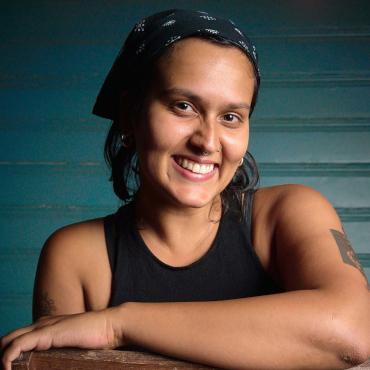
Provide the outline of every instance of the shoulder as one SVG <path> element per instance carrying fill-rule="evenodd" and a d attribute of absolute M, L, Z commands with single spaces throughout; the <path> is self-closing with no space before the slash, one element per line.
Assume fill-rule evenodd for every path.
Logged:
<path fill-rule="evenodd" d="M 101 239 L 104 235 L 103 218 L 97 218 L 67 225 L 60 228 L 53 232 L 48 238 L 45 243 L 43 250 L 46 253 L 57 253 L 62 256 L 75 255 L 88 252 L 90 250 L 99 248 Z"/>
<path fill-rule="evenodd" d="M 61 270 L 66 274 L 71 274 L 83 284 L 90 280 L 93 270 L 98 271 L 102 261 L 107 261 L 107 255 L 105 239 L 103 218 L 96 218 L 64 226 L 58 229 L 51 234 L 46 241 L 42 249 L 40 260 L 44 264 L 49 265 L 51 269 L 57 270 Z"/>
<path fill-rule="evenodd" d="M 311 232 L 323 232 L 330 229 L 343 230 L 341 221 L 334 207 L 326 197 L 318 191 L 308 186 L 299 184 L 285 184 L 262 188 L 256 192 L 254 201 L 256 209 L 252 211 L 257 222 L 264 222 L 269 229 L 271 237 L 286 241 L 294 242 L 294 236 L 300 237 L 298 233 L 302 236 L 305 229 L 310 228 Z"/>
<path fill-rule="evenodd" d="M 103 218 L 84 221 L 59 228 L 50 235 L 44 244 L 40 256 L 37 269 L 33 294 L 33 308 L 34 318 L 51 314 L 70 314 L 92 309 L 99 309 L 107 307 L 110 291 L 111 276 L 105 241 Z"/>
<path fill-rule="evenodd" d="M 264 213 L 268 214 L 271 220 L 276 222 L 290 217 L 299 214 L 306 217 L 311 217 L 315 216 L 323 217 L 327 216 L 332 217 L 336 215 L 334 208 L 327 198 L 322 193 L 311 187 L 301 184 L 282 184 L 258 189 L 255 194 L 254 201 L 254 206 L 256 209 L 256 213 L 264 211 Z M 324 214 L 320 213 L 323 211 L 327 213 Z"/>
<path fill-rule="evenodd" d="M 269 247 L 274 259 L 275 270 L 278 271 L 279 279 L 287 289 L 298 289 L 339 284 L 345 278 L 348 285 L 350 280 L 354 285 L 363 285 L 364 279 L 364 274 L 359 263 L 354 260 L 352 268 L 343 262 L 343 256 L 348 252 L 355 256 L 349 241 L 345 233 L 340 219 L 334 207 L 325 196 L 318 191 L 305 185 L 290 184 L 261 189 L 256 195 L 257 207 L 263 208 L 263 200 L 267 198 L 266 206 L 267 210 L 263 213 L 269 216 L 265 218 L 270 224 L 268 230 L 270 234 Z"/>
<path fill-rule="evenodd" d="M 254 194 L 252 213 L 252 243 L 264 267 L 275 277 L 277 273 L 277 263 L 276 258 L 278 245 L 284 245 L 284 248 L 294 242 L 299 242 L 299 238 L 306 237 L 306 231 L 322 233 L 331 228 L 340 230 L 340 221 L 333 207 L 330 203 L 321 193 L 314 189 L 305 185 L 297 184 L 284 184 L 260 188 Z"/>

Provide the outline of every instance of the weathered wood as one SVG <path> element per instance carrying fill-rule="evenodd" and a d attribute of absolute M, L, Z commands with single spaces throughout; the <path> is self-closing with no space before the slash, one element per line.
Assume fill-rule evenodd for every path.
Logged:
<path fill-rule="evenodd" d="M 357 369 L 366 370 L 370 370 L 370 358 L 368 361 L 362 364 L 347 370 Z"/>
<path fill-rule="evenodd" d="M 32 357 L 33 356 L 33 352 L 24 352 L 26 353 L 21 353 L 17 360 L 13 361 L 12 366 L 12 370 L 28 370 L 30 369 L 29 365 Z"/>
<path fill-rule="evenodd" d="M 24 354 L 12 363 L 12 370 L 65 370 L 70 369 L 77 370 L 96 370 L 141 369 L 151 370 L 158 369 L 170 369 L 174 370 L 181 369 L 201 369 L 216 370 L 216 368 L 206 366 L 187 362 L 156 354 L 147 352 L 116 350 L 89 350 L 67 349 L 53 349 L 46 351 L 36 351 Z"/>
<path fill-rule="evenodd" d="M 77 370 L 107 370 L 130 369 L 144 369 L 148 370 L 169 369 L 175 370 L 180 369 L 200 369 L 217 370 L 217 369 L 203 365 L 182 361 L 172 358 L 148 352 L 117 350 L 90 350 L 68 349 L 51 349 L 47 351 L 35 351 L 22 354 L 12 365 L 12 370 L 66 370 L 70 369 Z M 370 359 L 366 363 L 350 369 L 370 370 Z"/>

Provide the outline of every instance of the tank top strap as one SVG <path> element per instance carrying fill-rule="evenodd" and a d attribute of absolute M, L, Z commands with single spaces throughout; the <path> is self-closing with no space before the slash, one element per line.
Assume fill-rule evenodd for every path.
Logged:
<path fill-rule="evenodd" d="M 117 253 L 117 244 L 118 246 L 117 240 L 118 236 L 116 224 L 117 213 L 113 213 L 108 215 L 104 217 L 104 228 L 105 238 L 108 256 L 111 269 L 112 273 L 115 269 Z"/>
<path fill-rule="evenodd" d="M 254 194 L 256 190 L 257 189 L 251 189 L 245 193 L 244 216 L 244 221 L 246 229 L 246 235 L 249 243 L 252 247 L 252 213 Z"/>
<path fill-rule="evenodd" d="M 111 269 L 112 273 L 116 270 L 118 255 L 118 250 L 120 243 L 120 237 L 122 233 L 122 227 L 127 227 L 127 222 L 122 222 L 122 219 L 130 210 L 128 206 L 121 206 L 116 212 L 105 216 L 103 220 L 104 220 L 104 228 L 105 238 L 108 256 Z M 130 220 L 130 217 L 126 217 L 126 219 Z"/>

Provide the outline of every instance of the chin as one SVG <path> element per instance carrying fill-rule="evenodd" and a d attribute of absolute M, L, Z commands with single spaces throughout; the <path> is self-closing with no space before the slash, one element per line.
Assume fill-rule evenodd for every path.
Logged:
<path fill-rule="evenodd" d="M 174 198 L 176 201 L 176 203 L 184 207 L 199 208 L 205 207 L 211 203 L 215 197 L 215 194 L 211 194 L 210 192 L 200 191 L 189 192 L 183 191 L 185 192 L 178 192 L 174 194 Z"/>

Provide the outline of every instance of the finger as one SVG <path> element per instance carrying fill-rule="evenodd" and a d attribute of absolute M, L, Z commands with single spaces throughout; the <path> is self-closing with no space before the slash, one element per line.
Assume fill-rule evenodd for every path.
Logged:
<path fill-rule="evenodd" d="M 34 324 L 28 326 L 20 328 L 14 331 L 13 331 L 6 335 L 1 338 L 0 343 L 0 347 L 2 350 L 6 348 L 10 342 L 11 342 L 16 338 L 24 334 L 33 330 L 34 328 Z"/>
<path fill-rule="evenodd" d="M 0 339 L 0 347 L 1 349 L 5 349 L 9 344 L 12 341 L 16 338 L 37 328 L 41 328 L 50 325 L 55 324 L 67 316 L 65 315 L 59 315 L 57 316 L 50 316 L 42 318 L 41 320 L 34 323 L 28 326 L 23 327 L 11 332 Z"/>
<path fill-rule="evenodd" d="M 22 352 L 25 352 L 33 350 L 46 350 L 50 348 L 52 343 L 50 334 L 48 330 L 41 328 L 24 334 L 18 337 L 11 342 L 4 352 L 2 360 L 4 370 L 11 370 L 11 362 L 18 358 Z"/>

